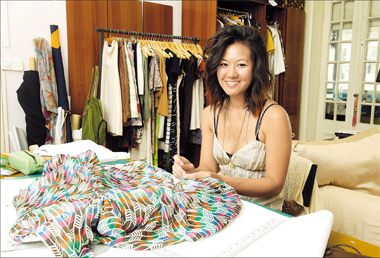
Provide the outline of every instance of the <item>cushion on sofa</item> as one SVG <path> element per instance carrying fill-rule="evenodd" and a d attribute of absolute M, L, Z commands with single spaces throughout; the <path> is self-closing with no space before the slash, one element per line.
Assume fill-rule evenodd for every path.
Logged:
<path fill-rule="evenodd" d="M 380 196 L 380 126 L 365 131 L 350 137 L 333 141 L 317 141 L 307 142 L 293 141 L 293 152 L 300 156 L 308 159 L 318 165 L 317 178 L 318 185 L 326 185 L 330 184 L 375 195 Z"/>
<path fill-rule="evenodd" d="M 320 192 L 325 209 L 331 211 L 334 216 L 334 220 L 332 230 L 345 235 L 356 238 L 365 242 L 378 246 L 380 246 L 380 221 L 379 217 L 380 211 L 380 197 L 346 189 L 330 185 L 320 186 Z"/>

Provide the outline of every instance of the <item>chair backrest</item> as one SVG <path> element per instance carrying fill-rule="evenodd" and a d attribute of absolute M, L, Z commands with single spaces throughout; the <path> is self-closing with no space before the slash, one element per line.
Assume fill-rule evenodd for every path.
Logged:
<path fill-rule="evenodd" d="M 313 205 L 313 200 L 312 196 L 315 191 L 316 180 L 315 179 L 316 177 L 317 165 L 308 159 L 302 157 L 292 153 L 289 164 L 287 177 L 285 183 L 284 187 L 282 191 L 285 197 L 285 206 L 287 205 L 289 207 L 282 207 L 291 210 L 297 210 L 297 214 L 289 214 L 295 216 L 297 216 L 302 210 L 303 212 L 301 214 L 309 213 L 309 207 Z"/>

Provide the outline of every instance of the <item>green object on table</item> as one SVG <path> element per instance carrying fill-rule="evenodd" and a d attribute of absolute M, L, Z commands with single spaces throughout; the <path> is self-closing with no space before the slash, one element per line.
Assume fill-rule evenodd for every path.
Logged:
<path fill-rule="evenodd" d="M 18 151 L 10 153 L 9 158 L 9 163 L 11 167 L 21 172 L 26 175 L 37 173 L 42 173 L 45 161 L 43 157 L 37 154 L 25 150 L 23 151 Z"/>

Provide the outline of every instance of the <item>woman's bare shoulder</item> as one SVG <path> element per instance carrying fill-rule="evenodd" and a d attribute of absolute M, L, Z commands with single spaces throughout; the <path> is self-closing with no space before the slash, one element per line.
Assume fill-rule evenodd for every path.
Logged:
<path fill-rule="evenodd" d="M 212 125 L 214 108 L 210 105 L 205 108 L 204 109 L 202 115 L 202 124 L 208 125 L 208 126 Z"/>
<path fill-rule="evenodd" d="M 266 119 L 270 119 L 270 120 L 274 119 L 275 120 L 281 118 L 288 118 L 288 115 L 286 111 L 283 107 L 273 100 L 268 100 L 263 109 L 266 110 L 264 109 L 268 108 L 265 115 Z M 276 105 L 272 105 L 272 104 L 274 104 Z M 273 106 L 269 107 L 271 105 Z"/>

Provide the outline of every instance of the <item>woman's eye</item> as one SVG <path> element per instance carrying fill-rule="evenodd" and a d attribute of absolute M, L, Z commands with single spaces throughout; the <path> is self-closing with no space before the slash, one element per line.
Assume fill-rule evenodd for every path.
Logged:
<path fill-rule="evenodd" d="M 247 65 L 245 64 L 238 64 L 239 67 L 245 67 Z"/>
<path fill-rule="evenodd" d="M 227 64 L 225 63 L 221 63 L 220 66 L 227 66 Z"/>

